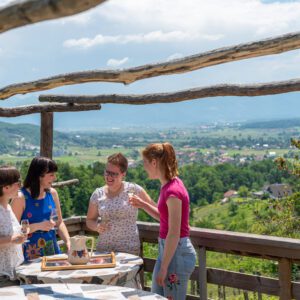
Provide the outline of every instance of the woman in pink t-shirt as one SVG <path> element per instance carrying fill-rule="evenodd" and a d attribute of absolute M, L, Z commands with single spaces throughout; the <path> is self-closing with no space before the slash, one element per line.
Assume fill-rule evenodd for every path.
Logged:
<path fill-rule="evenodd" d="M 177 161 L 174 149 L 172 145 L 168 143 L 157 143 L 148 145 L 142 152 L 143 156 L 144 167 L 150 179 L 159 179 L 161 183 L 161 188 L 157 206 L 150 202 L 146 202 L 137 196 L 131 197 L 130 201 L 133 206 L 144 209 L 149 214 L 160 222 L 159 241 L 159 255 L 154 268 L 152 280 L 152 291 L 170 299 L 183 300 L 186 296 L 187 286 L 188 280 L 195 266 L 196 258 L 195 250 L 189 238 L 189 195 L 183 183 L 178 177 Z"/>

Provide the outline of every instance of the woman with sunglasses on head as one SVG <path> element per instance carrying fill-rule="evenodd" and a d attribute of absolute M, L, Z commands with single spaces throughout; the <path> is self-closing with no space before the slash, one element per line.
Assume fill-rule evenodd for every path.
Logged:
<path fill-rule="evenodd" d="M 17 197 L 21 182 L 20 179 L 20 173 L 16 168 L 9 166 L 1 166 L 0 169 L 0 287 L 20 284 L 19 282 L 15 277 L 14 269 L 23 262 L 22 244 L 26 240 L 27 236 L 22 234 L 20 225 L 9 204 L 9 201 L 13 198 Z"/>
<path fill-rule="evenodd" d="M 149 196 L 139 185 L 124 181 L 128 165 L 127 159 L 122 153 L 117 153 L 108 157 L 106 167 L 104 173 L 104 177 L 106 185 L 95 190 L 90 199 L 87 215 L 87 227 L 99 233 L 99 239 L 97 245 L 97 251 L 115 251 L 131 253 L 138 255 L 140 250 L 140 242 L 136 223 L 138 210 L 129 204 L 129 194 L 136 194 L 145 201 L 151 201 Z M 99 216 L 100 218 L 98 223 Z"/>
<path fill-rule="evenodd" d="M 186 298 L 187 285 L 189 277 L 194 269 L 196 260 L 196 255 L 195 250 L 189 238 L 189 195 L 183 183 L 178 177 L 177 161 L 174 149 L 172 145 L 168 143 L 158 143 L 148 145 L 142 152 L 143 156 L 144 168 L 150 179 L 159 179 L 161 183 L 161 188 L 157 206 L 145 201 L 136 195 L 130 198 L 130 202 L 134 207 L 141 208 L 157 220 L 160 221 L 159 242 L 159 255 L 154 268 L 152 279 L 152 291 L 169 299 L 182 300 Z"/>
<path fill-rule="evenodd" d="M 19 221 L 28 220 L 30 225 L 29 241 L 24 244 L 24 256 L 25 260 L 30 260 L 41 256 L 61 253 L 56 238 L 56 228 L 59 235 L 65 243 L 68 252 L 70 248 L 70 238 L 66 227 L 63 221 L 62 216 L 60 202 L 57 191 L 51 187 L 52 183 L 56 180 L 57 164 L 52 160 L 45 157 L 35 157 L 31 162 L 22 188 L 18 198 L 14 199 L 12 206 L 14 213 Z"/>

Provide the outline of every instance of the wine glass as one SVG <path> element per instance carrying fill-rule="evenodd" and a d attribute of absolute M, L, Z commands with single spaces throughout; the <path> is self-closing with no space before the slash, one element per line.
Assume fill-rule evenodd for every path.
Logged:
<path fill-rule="evenodd" d="M 22 220 L 21 221 L 21 231 L 24 236 L 26 235 L 26 236 L 28 235 L 30 231 L 30 226 L 29 221 L 28 219 L 24 219 Z M 29 242 L 28 238 L 27 240 L 23 241 L 26 243 Z"/>
<path fill-rule="evenodd" d="M 129 199 L 134 196 L 134 195 L 136 191 L 136 187 L 135 183 L 131 183 L 129 187 L 128 188 L 127 194 L 128 194 Z"/>
<path fill-rule="evenodd" d="M 105 231 L 110 229 L 110 219 L 108 215 L 106 214 L 105 214 L 101 216 L 100 219 L 98 217 L 97 224 L 97 228 L 101 227 L 99 226 L 103 227 L 103 228 Z"/>
<path fill-rule="evenodd" d="M 54 207 L 51 211 L 50 217 L 50 221 L 51 219 L 56 224 L 58 220 L 58 216 L 57 211 Z M 55 224 L 54 230 L 55 230 L 57 229 L 56 225 Z"/>

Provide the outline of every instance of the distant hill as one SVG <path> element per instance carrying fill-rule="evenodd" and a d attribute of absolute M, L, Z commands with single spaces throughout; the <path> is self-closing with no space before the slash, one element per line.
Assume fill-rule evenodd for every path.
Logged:
<path fill-rule="evenodd" d="M 39 147 L 40 139 L 40 127 L 36 125 L 26 124 L 13 124 L 4 122 L 0 122 L 0 153 L 10 153 L 14 151 L 21 150 L 35 150 L 35 148 Z M 59 144 L 60 142 L 67 143 L 70 139 L 68 134 L 63 133 L 55 131 L 54 136 L 55 144 Z"/>
<path fill-rule="evenodd" d="M 283 128 L 300 127 L 300 118 L 294 118 L 296 119 L 291 119 L 277 120 L 267 121 L 253 122 L 245 124 L 240 127 L 242 129 L 254 129 L 265 128 L 270 129 Z"/>

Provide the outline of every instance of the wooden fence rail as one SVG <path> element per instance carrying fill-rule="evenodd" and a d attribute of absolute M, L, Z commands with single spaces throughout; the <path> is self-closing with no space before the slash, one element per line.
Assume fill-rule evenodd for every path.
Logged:
<path fill-rule="evenodd" d="M 186 299 L 207 299 L 207 283 L 253 292 L 263 293 L 269 295 L 279 296 L 280 300 L 300 299 L 300 282 L 293 282 L 291 276 L 291 269 L 292 263 L 300 263 L 300 240 L 294 239 L 233 232 L 217 230 L 195 228 L 191 228 L 191 237 L 193 244 L 198 251 L 200 264 L 195 269 L 190 279 L 198 281 L 199 291 L 199 296 L 188 295 Z M 205 259 L 207 251 L 223 253 L 231 253 L 240 256 L 245 256 L 278 261 L 278 278 L 272 278 L 212 268 L 206 268 L 206 264 Z M 155 223 L 138 222 L 139 233 L 141 242 L 157 243 L 159 225 Z M 85 217 L 73 217 L 65 220 L 66 224 L 71 235 L 80 234 L 96 235 L 91 231 L 86 227 L 85 221 Z M 155 263 L 155 259 L 144 257 L 142 248 L 142 256 L 144 260 L 144 272 L 152 272 Z"/>

